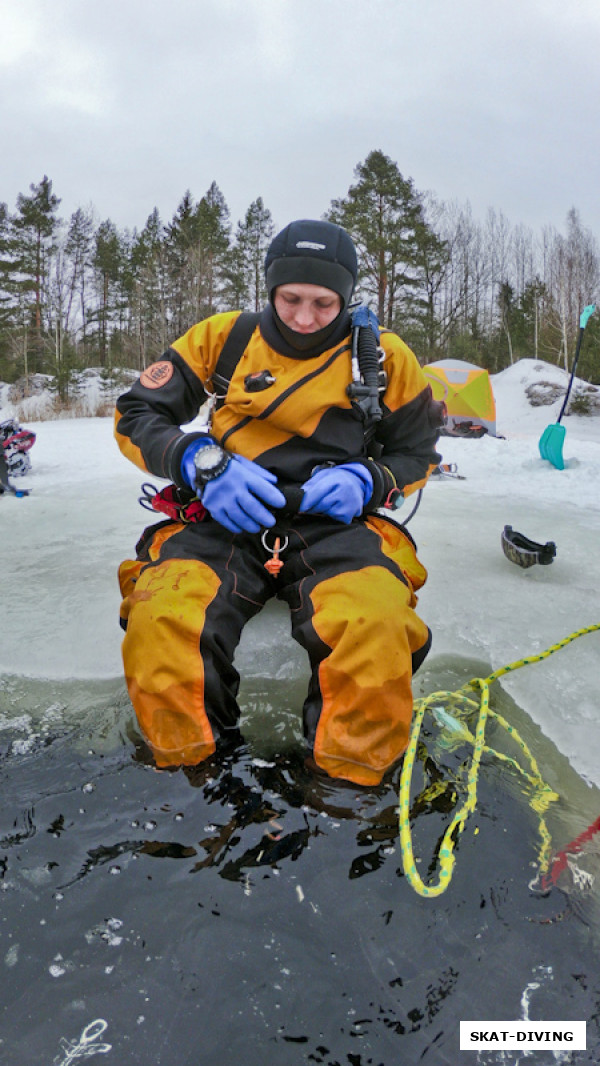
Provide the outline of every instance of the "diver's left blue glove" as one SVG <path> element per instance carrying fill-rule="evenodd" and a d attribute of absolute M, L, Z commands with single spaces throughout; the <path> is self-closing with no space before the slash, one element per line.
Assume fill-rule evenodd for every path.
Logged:
<path fill-rule="evenodd" d="M 303 485 L 303 499 L 299 509 L 301 513 L 324 514 L 348 525 L 354 518 L 361 514 L 365 505 L 372 495 L 373 487 L 372 477 L 367 467 L 360 463 L 350 463 L 322 469 L 313 474 Z"/>

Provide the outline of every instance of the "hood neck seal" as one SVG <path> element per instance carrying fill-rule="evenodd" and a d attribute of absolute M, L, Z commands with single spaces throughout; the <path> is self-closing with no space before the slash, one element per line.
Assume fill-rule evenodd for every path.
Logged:
<path fill-rule="evenodd" d="M 339 343 L 349 334 L 351 326 L 350 315 L 343 309 L 334 320 L 321 330 L 308 334 L 300 334 L 286 326 L 276 312 L 272 305 L 268 303 L 261 314 L 260 323 L 260 330 L 264 340 L 279 354 L 296 359 L 307 359 L 315 357 Z"/>

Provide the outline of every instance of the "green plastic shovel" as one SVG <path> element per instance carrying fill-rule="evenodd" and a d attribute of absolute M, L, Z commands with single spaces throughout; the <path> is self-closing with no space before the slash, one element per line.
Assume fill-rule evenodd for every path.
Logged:
<path fill-rule="evenodd" d="M 539 449 L 542 459 L 548 460 L 554 467 L 560 470 L 564 469 L 564 461 L 562 451 L 566 430 L 560 423 L 565 412 L 573 383 L 585 328 L 588 321 L 595 310 L 595 304 L 585 306 L 580 316 L 580 325 L 573 365 L 568 386 L 560 413 L 557 422 L 546 427 L 539 441 Z"/>

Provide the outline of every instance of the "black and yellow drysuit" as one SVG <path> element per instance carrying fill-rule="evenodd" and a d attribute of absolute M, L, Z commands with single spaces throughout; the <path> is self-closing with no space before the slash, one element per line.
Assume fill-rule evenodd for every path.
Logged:
<path fill-rule="evenodd" d="M 268 304 L 233 374 L 224 402 L 214 413 L 210 434 L 227 449 L 266 467 L 277 476 L 280 488 L 299 488 L 321 463 L 364 462 L 373 478 L 373 493 L 361 516 L 346 525 L 322 514 L 282 514 L 269 534 L 231 533 L 208 515 L 201 523 L 163 522 L 144 531 L 136 558 L 120 565 L 125 676 L 138 721 L 159 766 L 197 764 L 215 751 L 216 738 L 237 726 L 239 677 L 232 662 L 244 625 L 273 595 L 289 604 L 293 637 L 308 651 L 312 674 L 303 712 L 304 733 L 314 761 L 328 775 L 366 785 L 377 784 L 406 748 L 412 712 L 412 674 L 429 650 L 430 631 L 415 612 L 416 593 L 427 577 L 410 536 L 390 515 L 378 511 L 399 489 L 406 497 L 422 486 L 440 460 L 435 450 L 441 416 L 415 356 L 394 333 L 381 333 L 387 382 L 374 443 L 367 451 L 363 426 L 346 392 L 352 379 L 348 314 L 342 316 L 332 344 L 317 353 L 294 351 L 281 341 L 272 307 Z M 185 488 L 180 459 L 194 435 L 179 428 L 192 421 L 211 391 L 216 362 L 238 312 L 217 314 L 195 325 L 118 400 L 115 433 L 122 452 L 142 469 Z M 275 575 L 265 569 L 276 534 L 282 538 L 281 571 Z M 254 392 L 251 384 L 266 369 L 268 385 Z"/>

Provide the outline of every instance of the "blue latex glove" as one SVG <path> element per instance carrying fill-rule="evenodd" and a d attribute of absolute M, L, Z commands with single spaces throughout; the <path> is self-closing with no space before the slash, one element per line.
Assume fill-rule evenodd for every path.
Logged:
<path fill-rule="evenodd" d="M 353 518 L 361 514 L 366 503 L 372 494 L 373 486 L 371 475 L 366 467 L 358 463 L 351 463 L 323 469 L 316 472 L 303 486 L 304 495 L 299 511 L 304 513 L 323 514 L 333 518 L 345 524 L 349 524 Z"/>
<path fill-rule="evenodd" d="M 277 477 L 261 466 L 243 457 L 235 455 L 222 474 L 207 483 L 201 494 L 202 502 L 212 517 L 227 529 L 234 533 L 246 532 L 253 533 L 259 532 L 262 527 L 272 527 L 275 523 L 275 517 L 267 507 L 279 508 L 284 506 L 287 500 L 276 486 Z"/>

